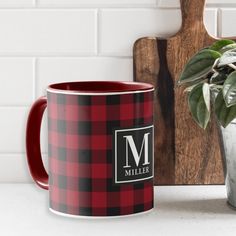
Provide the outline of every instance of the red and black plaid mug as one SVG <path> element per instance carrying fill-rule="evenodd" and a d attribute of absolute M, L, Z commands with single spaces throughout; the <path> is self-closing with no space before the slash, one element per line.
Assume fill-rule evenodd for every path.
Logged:
<path fill-rule="evenodd" d="M 34 103 L 29 114 L 26 133 L 26 147 L 29 169 L 34 180 L 42 188 L 49 189 L 50 203 L 50 210 L 56 213 L 67 216 L 119 216 L 144 212 L 153 208 L 153 99 L 154 88 L 151 84 L 130 82 L 92 81 L 88 82 L 82 81 L 54 84 L 49 86 L 47 90 L 47 97 L 41 97 Z M 48 141 L 49 175 L 43 165 L 40 150 L 40 129 L 43 112 L 47 106 L 48 112 Z"/>

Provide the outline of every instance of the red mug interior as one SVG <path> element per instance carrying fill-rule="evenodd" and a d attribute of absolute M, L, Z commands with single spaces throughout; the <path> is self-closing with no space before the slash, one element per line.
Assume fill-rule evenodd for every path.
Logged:
<path fill-rule="evenodd" d="M 54 92 L 59 91 L 57 92 L 64 91 L 62 92 L 83 93 L 103 93 L 116 92 L 120 93 L 124 92 L 141 91 L 151 90 L 155 88 L 152 85 L 147 83 L 131 82 L 108 81 L 107 81 L 82 81 L 78 82 L 68 82 L 53 84 L 48 86 L 48 90 Z"/>

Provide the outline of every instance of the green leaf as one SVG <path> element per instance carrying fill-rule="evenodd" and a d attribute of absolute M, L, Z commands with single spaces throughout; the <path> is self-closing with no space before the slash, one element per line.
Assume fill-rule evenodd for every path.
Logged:
<path fill-rule="evenodd" d="M 204 49 L 199 52 L 191 58 L 185 66 L 183 70 L 179 80 L 178 83 L 181 84 L 189 82 L 192 82 L 199 79 L 199 78 L 203 77 L 209 73 L 212 69 L 217 58 L 218 58 L 222 55 L 220 53 L 209 49 Z"/>
<path fill-rule="evenodd" d="M 216 51 L 220 52 L 221 49 L 228 45 L 236 43 L 235 42 L 235 41 L 227 39 L 224 39 L 217 41 L 210 46 L 210 49 Z"/>
<path fill-rule="evenodd" d="M 210 87 L 208 83 L 204 83 L 202 87 L 202 89 L 204 101 L 208 111 L 210 112 Z"/>
<path fill-rule="evenodd" d="M 236 52 L 232 51 L 228 51 L 226 52 L 219 58 L 217 66 L 219 67 L 234 63 L 236 62 Z"/>
<path fill-rule="evenodd" d="M 222 93 L 223 91 L 223 96 L 225 100 L 227 107 L 234 105 L 236 105 L 236 70 L 229 75 L 224 83 Z"/>
<path fill-rule="evenodd" d="M 225 46 L 222 48 L 221 49 L 219 52 L 223 54 L 224 53 L 227 51 L 233 50 L 236 49 L 236 43 L 232 43 L 234 44 L 230 44 L 226 46 Z"/>
<path fill-rule="evenodd" d="M 194 87 L 189 94 L 188 98 L 188 102 L 189 108 L 194 119 L 201 128 L 205 129 L 207 126 L 210 119 L 210 91 L 209 84 L 205 83 L 204 84 L 200 84 Z"/>
<path fill-rule="evenodd" d="M 227 107 L 224 99 L 223 94 L 222 92 L 219 92 L 215 100 L 215 113 L 217 117 L 217 118 L 220 123 L 224 128 L 233 121 L 236 117 L 236 105 L 229 107 Z"/>
<path fill-rule="evenodd" d="M 203 84 L 205 82 L 200 82 L 197 84 L 190 85 L 184 89 L 184 92 L 189 92 L 187 93 L 191 92 L 192 89 L 200 84 Z"/>

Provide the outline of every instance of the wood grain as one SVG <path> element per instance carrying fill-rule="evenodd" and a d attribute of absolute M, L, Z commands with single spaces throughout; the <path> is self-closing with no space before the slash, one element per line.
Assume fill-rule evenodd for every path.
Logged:
<path fill-rule="evenodd" d="M 203 20 L 203 13 L 205 4 L 205 0 L 181 0 L 182 22 L 182 26 L 179 32 L 175 35 L 167 39 L 145 37 L 136 41 L 134 47 L 134 80 L 151 83 L 156 87 L 154 115 L 155 137 L 155 174 L 154 183 L 157 185 L 186 184 L 224 184 L 224 177 L 221 154 L 223 151 L 220 147 L 222 145 L 217 124 L 216 124 L 214 116 L 206 131 L 204 131 L 196 125 L 191 116 L 187 104 L 186 95 L 182 88 L 175 86 L 181 71 L 189 58 L 202 48 L 208 46 L 217 39 L 210 36 L 206 31 Z"/>

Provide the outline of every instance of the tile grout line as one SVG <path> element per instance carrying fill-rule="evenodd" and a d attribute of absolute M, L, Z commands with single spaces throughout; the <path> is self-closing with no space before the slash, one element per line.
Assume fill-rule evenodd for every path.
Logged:
<path fill-rule="evenodd" d="M 15 109 L 27 109 L 30 107 L 26 105 L 9 105 L 5 104 L 7 105 L 0 105 L 0 109 L 10 109 L 14 108 Z"/>
<path fill-rule="evenodd" d="M 33 93 L 33 103 L 36 99 L 36 83 L 37 73 L 36 75 L 37 71 L 37 58 L 34 58 L 33 61 L 33 87 L 32 85 Z"/>
<path fill-rule="evenodd" d="M 222 12 L 221 8 L 218 8 L 217 11 L 217 37 L 221 37 L 222 35 Z"/>
<path fill-rule="evenodd" d="M 17 156 L 22 155 L 26 155 L 26 152 L 0 152 L 0 156 L 4 155 Z M 48 155 L 48 152 L 41 152 L 42 156 Z M 1 161 L 1 157 L 0 159 Z"/>
<path fill-rule="evenodd" d="M 96 9 L 95 25 L 95 46 L 94 44 L 95 48 L 95 53 L 97 57 L 98 55 L 98 37 L 99 23 L 98 17 L 99 11 L 99 9 Z"/>
<path fill-rule="evenodd" d="M 88 5 L 82 6 L 74 5 L 66 6 L 42 6 L 35 0 L 32 5 L 34 6 L 18 6 L 12 7 L 2 6 L 2 8 L 0 4 L 0 11 L 3 10 L 20 10 L 18 11 L 25 10 L 47 10 L 51 11 L 56 10 L 79 10 L 83 11 L 101 9 L 111 9 L 116 10 L 114 9 L 120 10 L 118 9 L 123 10 L 127 9 L 130 10 L 149 9 L 155 9 L 158 7 L 155 5 L 122 5 L 105 5 L 99 4 L 101 5 L 96 4 L 89 6 Z M 174 9 L 172 8 L 168 8 L 167 6 L 167 9 Z"/>
<path fill-rule="evenodd" d="M 101 57 L 100 56 L 102 55 L 100 55 L 101 49 L 101 26 L 100 28 L 101 24 L 101 9 L 98 9 L 97 14 L 97 56 Z"/>
<path fill-rule="evenodd" d="M 133 4 L 121 5 L 112 4 L 114 5 L 105 4 L 101 4 L 81 5 L 72 5 L 74 4 L 66 5 L 54 5 L 44 6 L 39 4 L 37 0 L 33 0 L 33 6 L 17 6 L 13 7 L 9 6 L 10 7 L 4 6 L 0 7 L 0 11 L 3 10 L 82 10 L 80 11 L 87 10 L 103 9 L 114 10 L 133 10 L 148 9 L 152 9 L 169 10 L 180 9 L 180 7 L 176 6 L 175 7 L 171 6 L 165 6 L 160 5 L 160 0 L 156 0 L 156 4 L 137 4 L 131 5 Z M 236 8 L 236 3 L 230 3 L 220 4 L 214 3 L 216 4 L 206 4 L 206 8 L 217 8 L 221 7 L 226 8 Z"/>
<path fill-rule="evenodd" d="M 84 11 L 100 9 L 109 10 L 149 10 L 153 9 L 168 10 L 178 10 L 181 8 L 179 7 L 173 7 L 163 6 L 159 5 L 158 0 L 157 1 L 157 3 L 150 6 L 148 5 L 131 5 L 123 6 L 117 5 L 119 6 L 114 5 L 110 6 L 110 5 L 105 6 L 101 5 L 83 6 L 76 6 L 78 5 L 70 6 L 51 6 L 45 7 L 38 4 L 37 0 L 33 1 L 33 6 L 9 7 L 0 6 L 0 11 L 5 10 L 19 11 L 26 10 L 46 10 L 50 11 L 63 10 L 72 10 L 70 11 L 77 10 Z M 236 4 L 230 5 L 226 5 L 228 4 L 223 5 L 215 4 L 216 5 L 210 4 L 211 5 L 206 4 L 206 9 L 217 8 L 221 7 L 230 9 L 231 8 L 236 8 Z"/>
<path fill-rule="evenodd" d="M 98 58 L 96 59 L 103 58 L 109 58 L 126 59 L 131 59 L 132 57 L 132 55 L 127 55 L 111 54 L 101 53 L 103 54 L 95 55 L 96 54 L 90 55 L 76 55 L 72 54 L 60 55 L 51 54 L 47 55 L 0 55 L 0 58 L 28 58 L 37 57 L 37 59 L 42 58 L 63 58 L 67 59 L 74 58 L 88 58 L 93 59 Z"/>
<path fill-rule="evenodd" d="M 9 53 L 2 53 L 2 55 L 0 51 L 0 58 L 3 57 L 10 57 L 14 58 L 21 57 L 31 57 L 29 58 L 36 57 L 93 57 L 97 55 L 93 53 L 91 54 L 78 54 L 69 52 L 67 53 L 61 53 L 63 54 L 57 53 L 47 53 L 42 54 L 40 53 L 25 53 L 23 52 L 19 53 L 15 53 L 15 54 L 11 52 Z"/>

